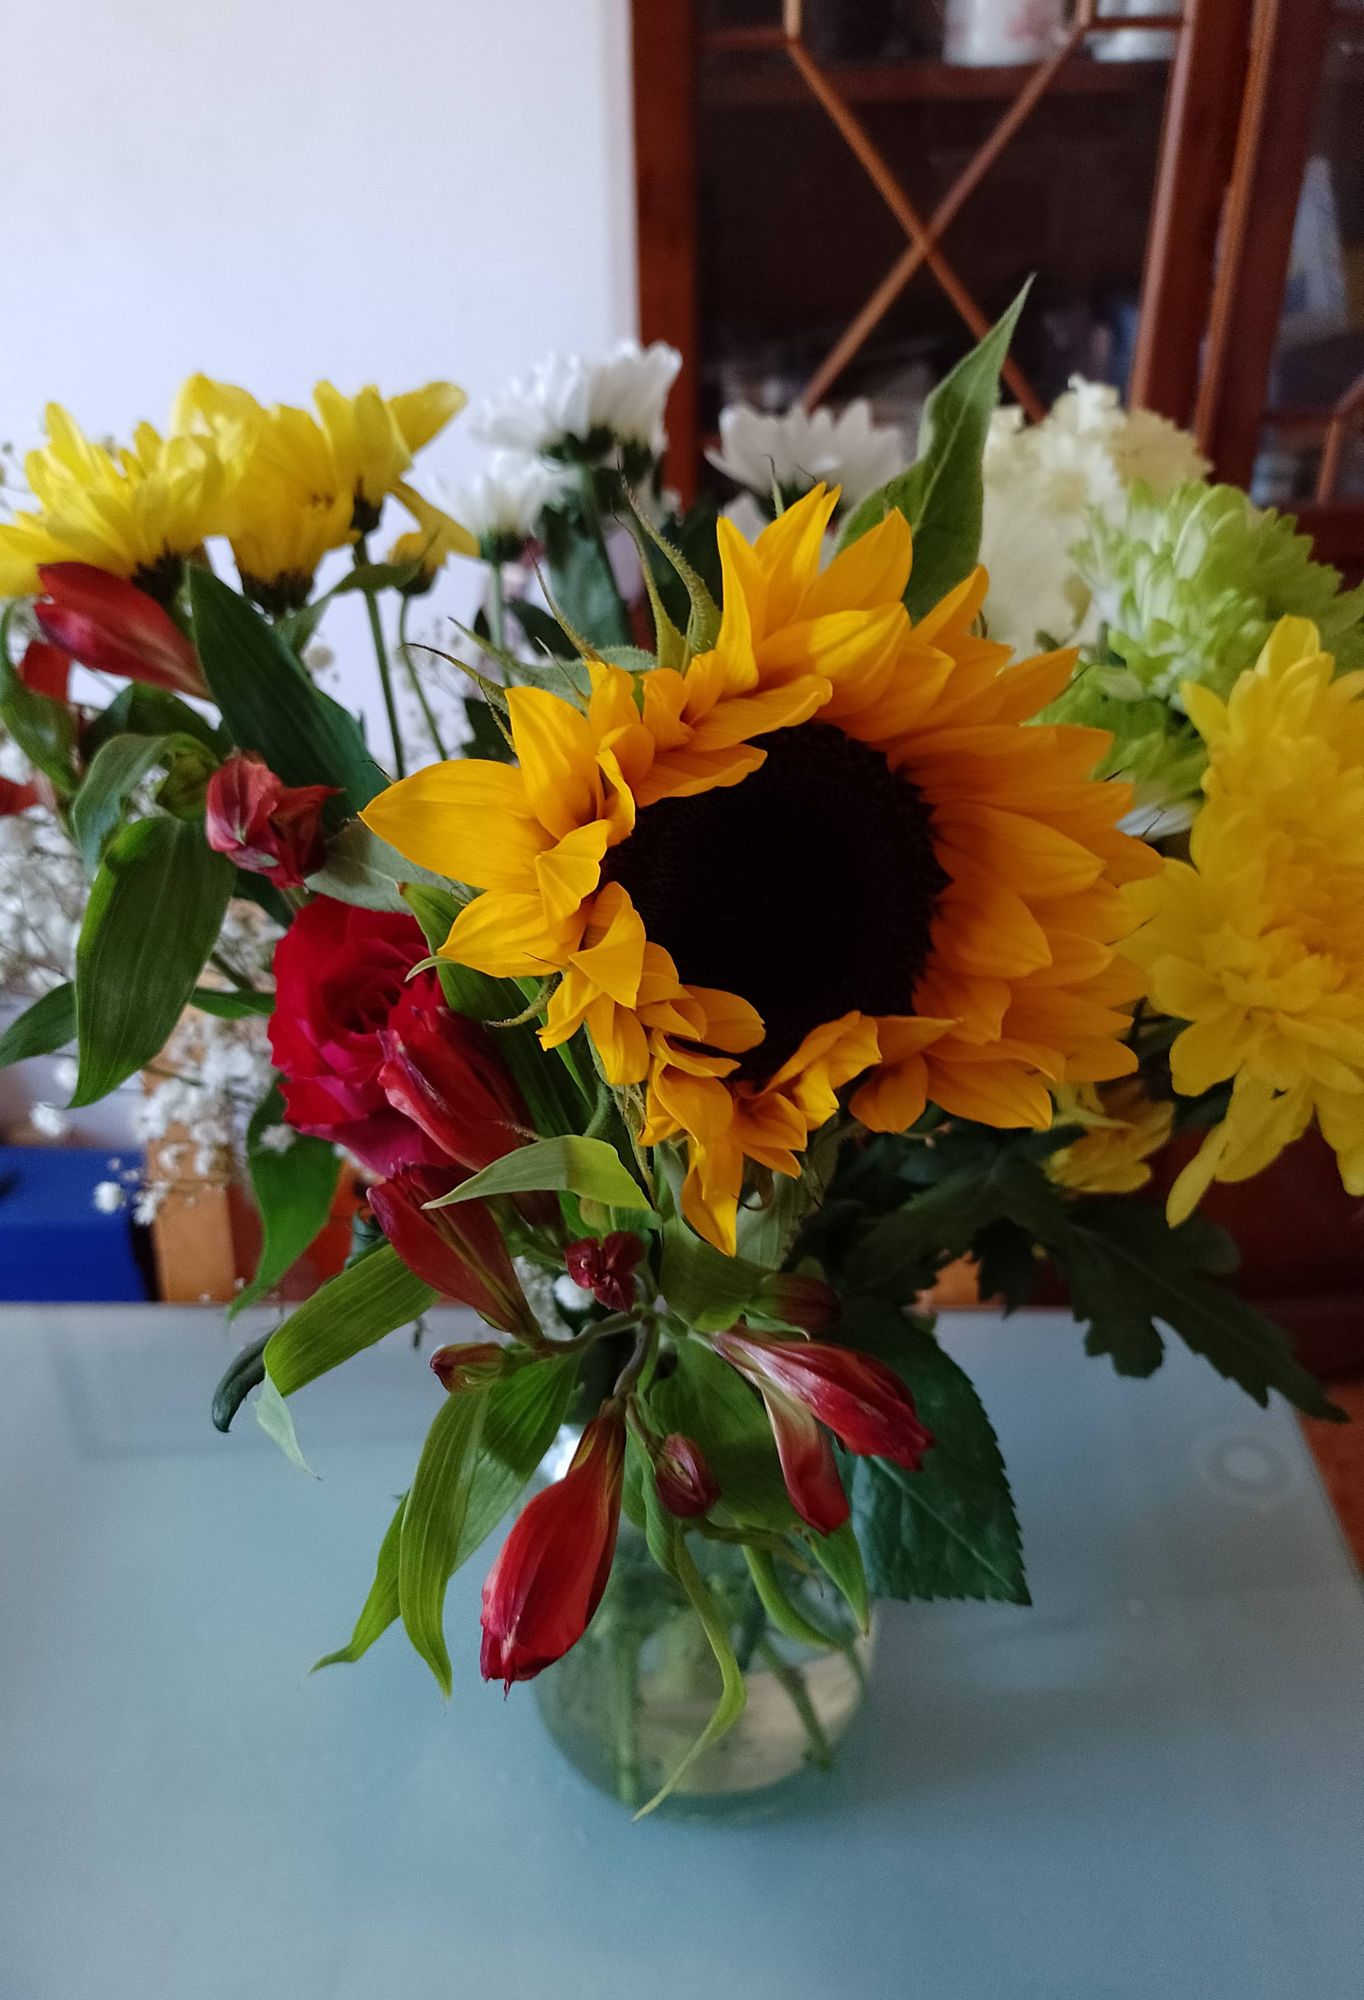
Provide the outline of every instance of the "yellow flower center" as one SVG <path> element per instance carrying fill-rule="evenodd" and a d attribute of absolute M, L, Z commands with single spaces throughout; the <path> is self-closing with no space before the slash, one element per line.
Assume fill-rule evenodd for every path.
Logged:
<path fill-rule="evenodd" d="M 811 722 L 763 736 L 766 762 L 739 784 L 657 802 L 640 813 L 630 838 L 607 852 L 602 876 L 625 887 L 651 941 L 668 951 L 683 981 L 737 994 L 756 1008 L 768 1030 L 762 1043 L 744 1058 L 739 1075 L 764 1078 L 782 1065 L 812 1028 L 856 1010 L 869 1015 L 908 1014 L 917 978 L 928 960 L 933 916 L 947 877 L 935 856 L 931 813 L 914 784 L 892 772 L 882 754 L 829 725 Z"/>

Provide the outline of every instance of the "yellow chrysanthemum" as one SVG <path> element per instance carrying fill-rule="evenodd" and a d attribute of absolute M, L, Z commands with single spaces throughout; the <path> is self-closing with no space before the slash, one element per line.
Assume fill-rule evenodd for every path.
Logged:
<path fill-rule="evenodd" d="M 1167 861 L 1159 877 L 1132 893 L 1147 921 L 1125 948 L 1146 974 L 1151 1000 L 1163 1013 L 1190 1023 L 1171 1045 L 1171 1074 L 1178 1093 L 1195 1096 L 1231 1080 L 1230 1108 L 1171 1190 L 1169 1215 L 1176 1222 L 1188 1215 L 1214 1179 L 1235 1182 L 1259 1172 L 1316 1117 L 1350 1193 L 1364 1191 L 1364 671 L 1336 677 L 1314 624 L 1286 617 L 1277 624 L 1254 669 L 1240 679 L 1225 702 L 1201 687 L 1184 684 L 1183 703 L 1209 750 L 1204 802 L 1191 833 L 1191 862 Z"/>
<path fill-rule="evenodd" d="M 463 391 L 445 382 L 387 400 L 371 387 L 348 399 L 325 381 L 313 391 L 319 415 L 289 405 L 263 406 L 245 390 L 198 375 L 185 382 L 177 402 L 177 422 L 186 430 L 206 433 L 215 440 L 229 479 L 226 527 L 245 590 L 273 611 L 305 602 L 318 564 L 329 551 L 349 544 L 376 527 L 384 499 L 390 492 L 402 500 L 428 530 L 436 518 L 451 547 L 477 554 L 474 538 L 416 494 L 403 480 L 415 453 L 464 405 Z"/>
<path fill-rule="evenodd" d="M 34 594 L 39 564 L 82 561 L 162 595 L 178 581 L 180 560 L 221 527 L 226 478 L 210 440 L 177 436 L 163 438 L 149 423 L 138 426 L 131 448 L 106 448 L 92 442 L 64 409 L 54 403 L 46 409 L 47 445 L 28 454 L 25 463 L 26 482 L 41 511 L 21 511 L 0 526 L 0 598 Z"/>
<path fill-rule="evenodd" d="M 1151 1178 L 1150 1160 L 1168 1141 L 1173 1124 L 1174 1104 L 1150 1099 L 1138 1078 L 1129 1076 L 1100 1091 L 1092 1085 L 1063 1086 L 1055 1092 L 1057 1123 L 1080 1125 L 1082 1136 L 1049 1155 L 1045 1164 L 1050 1179 L 1072 1192 L 1095 1194 L 1126 1194 L 1143 1188 Z"/>
<path fill-rule="evenodd" d="M 839 1092 L 861 1078 L 850 1107 L 873 1130 L 905 1130 L 931 1100 L 950 1113 L 1000 1126 L 1048 1126 L 1051 1082 L 1108 1079 L 1132 1069 L 1122 1005 L 1138 984 L 1112 947 L 1126 926 L 1118 884 L 1155 864 L 1147 849 L 1116 831 L 1129 794 L 1088 777 L 1109 738 L 1086 730 L 1019 726 L 1067 683 L 1072 656 L 1055 654 L 1006 669 L 1009 650 L 972 634 L 987 582 L 979 571 L 913 627 L 902 603 L 911 557 L 908 525 L 895 513 L 820 571 L 823 537 L 839 496 L 820 487 L 748 545 L 728 521 L 719 523 L 725 606 L 716 646 L 684 667 L 634 674 L 594 659 L 585 706 L 536 687 L 507 691 L 519 769 L 477 760 L 439 764 L 387 790 L 365 812 L 371 827 L 411 859 L 484 890 L 457 918 L 443 951 L 494 976 L 560 975 L 541 1038 L 551 1046 L 585 1026 L 611 1083 L 645 1086 L 645 1143 L 686 1142 L 685 1214 L 702 1235 L 731 1252 L 746 1162 L 794 1176 L 811 1134 L 839 1109 Z"/>

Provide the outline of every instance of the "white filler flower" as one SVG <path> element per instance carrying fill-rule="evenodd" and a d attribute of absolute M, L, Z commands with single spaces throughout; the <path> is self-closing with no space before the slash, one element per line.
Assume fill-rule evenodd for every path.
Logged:
<path fill-rule="evenodd" d="M 720 415 L 721 449 L 707 453 L 710 462 L 730 479 L 753 494 L 770 512 L 774 487 L 788 506 L 820 482 L 842 487 L 844 511 L 851 509 L 906 466 L 904 446 L 899 429 L 874 424 L 869 403 L 860 399 L 849 403 L 837 416 L 824 406 L 810 412 L 797 407 L 780 416 L 766 415 L 743 405 L 727 407 Z"/>
<path fill-rule="evenodd" d="M 494 448 L 551 458 L 600 459 L 610 455 L 612 444 L 660 455 L 666 441 L 662 420 L 667 398 L 683 362 L 677 350 L 660 341 L 643 350 L 634 339 L 620 342 L 603 360 L 591 361 L 579 356 L 551 355 L 527 376 L 474 411 L 469 422 L 473 435 Z"/>

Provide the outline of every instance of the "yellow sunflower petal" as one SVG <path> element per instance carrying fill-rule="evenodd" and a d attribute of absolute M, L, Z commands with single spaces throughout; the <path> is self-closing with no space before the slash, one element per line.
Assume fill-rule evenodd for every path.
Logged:
<path fill-rule="evenodd" d="M 536 858 L 550 846 L 550 839 L 532 812 L 521 772 L 498 762 L 472 759 L 440 762 L 395 783 L 365 806 L 360 816 L 371 831 L 417 865 L 453 879 L 488 889 L 529 891 L 534 888 Z"/>
<path fill-rule="evenodd" d="M 542 688 L 514 687 L 507 690 L 510 724 L 526 793 L 534 813 L 557 840 L 598 817 L 601 801 L 596 769 L 596 746 L 587 717 L 565 700 Z"/>

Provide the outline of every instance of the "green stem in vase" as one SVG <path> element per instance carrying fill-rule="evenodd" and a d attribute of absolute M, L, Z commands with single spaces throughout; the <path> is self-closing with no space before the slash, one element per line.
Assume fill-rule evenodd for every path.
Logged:
<path fill-rule="evenodd" d="M 631 1620 L 627 1618 L 616 1621 L 611 1638 L 611 1701 L 613 1722 L 615 1787 L 621 1803 L 632 1810 L 638 1806 L 643 1795 L 640 1767 L 639 1722 L 639 1672 L 640 1640 Z"/>
<path fill-rule="evenodd" d="M 801 1669 L 788 1665 L 769 1638 L 763 1636 L 757 1643 L 756 1654 L 789 1697 L 803 1725 L 807 1743 L 807 1761 L 822 1771 L 833 1767 L 834 1753 L 813 1705 Z"/>

